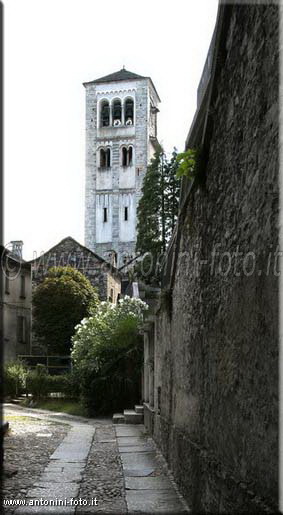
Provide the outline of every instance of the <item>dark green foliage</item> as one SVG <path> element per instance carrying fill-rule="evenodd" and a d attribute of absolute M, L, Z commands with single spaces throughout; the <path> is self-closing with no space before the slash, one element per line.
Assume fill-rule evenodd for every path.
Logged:
<path fill-rule="evenodd" d="M 139 333 L 139 329 L 143 314 L 147 306 L 139 299 L 131 299 L 125 296 L 116 307 L 109 303 L 102 303 L 97 314 L 94 316 L 82 321 L 73 338 L 74 345 L 72 355 L 74 362 L 74 369 L 80 378 L 81 397 L 83 404 L 87 409 L 89 415 L 108 414 L 121 410 L 140 401 L 141 389 L 141 374 L 143 350 L 143 339 Z"/>
<path fill-rule="evenodd" d="M 60 375 L 49 375 L 46 368 L 42 365 L 38 365 L 35 369 L 28 371 L 26 379 L 26 393 L 31 394 L 36 399 L 48 397 L 51 393 L 59 393 L 70 399 L 74 399 L 79 397 L 79 379 L 73 372 Z"/>
<path fill-rule="evenodd" d="M 43 365 L 38 364 L 34 370 L 30 370 L 27 375 L 26 380 L 26 389 L 27 393 L 31 393 L 34 398 L 37 399 L 47 396 L 48 390 L 48 375 L 46 367 Z"/>
<path fill-rule="evenodd" d="M 147 284 L 158 284 L 160 280 L 160 271 L 162 262 L 162 258 L 172 234 L 177 219 L 180 189 L 180 180 L 175 176 L 178 168 L 177 157 L 177 152 L 175 148 L 170 159 L 167 158 L 161 146 L 160 146 L 152 159 L 145 176 L 142 191 L 142 197 L 139 203 L 137 211 L 137 238 L 136 251 L 144 256 L 144 262 L 137 265 L 135 270 L 138 276 L 144 280 Z"/>
<path fill-rule="evenodd" d="M 179 204 L 180 192 L 180 181 L 176 176 L 178 168 L 177 154 L 177 150 L 178 149 L 174 148 L 172 154 L 171 159 L 165 163 L 165 187 L 166 185 L 165 194 L 165 215 L 166 237 L 166 244 L 170 241 L 173 231 L 177 221 Z"/>
<path fill-rule="evenodd" d="M 162 198 L 161 177 L 161 163 L 163 152 L 162 148 L 160 147 L 153 157 L 145 175 L 142 190 L 142 196 L 137 209 L 137 239 L 136 250 L 142 253 L 151 252 L 155 255 L 158 255 L 162 251 L 161 228 L 160 220 L 161 218 Z"/>
<path fill-rule="evenodd" d="M 97 306 L 98 302 L 98 297 L 96 291 L 85 276 L 78 271 L 71 267 L 54 267 L 49 270 L 46 279 L 35 290 L 33 297 L 33 311 L 34 321 L 33 326 L 35 334 L 42 339 L 42 343 L 48 348 L 48 354 L 65 355 L 69 355 L 71 338 L 75 331 L 75 326 Z"/>
<path fill-rule="evenodd" d="M 83 404 L 87 409 L 89 415 L 103 414 L 107 415 L 133 406 L 140 401 L 141 393 L 141 380 L 143 340 L 136 330 L 136 329 L 128 327 L 120 328 L 121 333 L 117 337 L 116 344 L 104 350 L 103 361 L 99 370 L 95 372 L 90 369 L 81 379 L 81 397 Z M 117 339 L 127 336 L 122 346 L 118 344 Z"/>
<path fill-rule="evenodd" d="M 79 397 L 79 377 L 72 372 L 67 374 L 55 375 L 48 375 L 48 394 L 53 393 L 58 393 L 63 394 L 66 398 L 71 399 L 75 399 Z"/>

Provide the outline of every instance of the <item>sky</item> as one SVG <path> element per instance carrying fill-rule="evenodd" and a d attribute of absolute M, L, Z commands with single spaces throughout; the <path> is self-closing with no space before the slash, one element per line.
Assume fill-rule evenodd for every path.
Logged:
<path fill-rule="evenodd" d="M 23 258 L 30 259 L 53 246 L 69 235 L 84 244 L 85 122 L 85 90 L 82 83 L 125 68 L 135 73 L 151 77 L 161 98 L 160 111 L 158 115 L 158 138 L 168 153 L 175 147 L 182 152 L 196 108 L 196 93 L 216 20 L 218 0 L 177 0 L 169 2 L 146 0 L 110 0 L 106 2 L 94 0 L 7 0 L 4 4 L 4 213 L 4 231 L 5 245 L 14 240 L 24 241 Z"/>

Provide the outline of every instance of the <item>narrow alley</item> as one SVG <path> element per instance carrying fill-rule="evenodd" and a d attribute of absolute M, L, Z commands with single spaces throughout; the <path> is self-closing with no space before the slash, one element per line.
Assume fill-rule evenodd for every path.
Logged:
<path fill-rule="evenodd" d="M 3 490 L 5 513 L 9 514 L 16 513 L 90 513 L 185 513 L 189 511 L 184 500 L 178 491 L 164 460 L 151 438 L 147 436 L 143 425 L 113 425 L 110 419 L 89 419 L 39 410 L 23 408 L 10 404 L 5 404 L 4 416 L 10 423 L 10 428 L 4 442 L 4 464 L 5 476 Z"/>

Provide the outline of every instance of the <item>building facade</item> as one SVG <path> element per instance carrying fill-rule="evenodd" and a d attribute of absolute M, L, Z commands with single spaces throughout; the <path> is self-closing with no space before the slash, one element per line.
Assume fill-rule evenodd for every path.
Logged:
<path fill-rule="evenodd" d="M 21 245 L 18 245 L 20 254 L 12 252 L 1 246 L 1 311 L 3 347 L 3 361 L 4 363 L 16 360 L 19 355 L 30 353 L 31 345 L 31 300 L 32 292 L 31 269 L 30 264 L 21 259 Z M 22 242 L 14 242 L 12 243 L 22 244 Z"/>
<path fill-rule="evenodd" d="M 123 69 L 120 71 L 90 82 L 84 83 L 86 90 L 86 175 L 85 198 L 85 245 L 108 260 L 110 251 L 115 253 L 117 265 L 120 266 L 134 256 L 136 240 L 136 213 L 144 177 L 149 162 L 157 147 L 157 115 L 160 99 L 150 78 L 141 76 Z"/>

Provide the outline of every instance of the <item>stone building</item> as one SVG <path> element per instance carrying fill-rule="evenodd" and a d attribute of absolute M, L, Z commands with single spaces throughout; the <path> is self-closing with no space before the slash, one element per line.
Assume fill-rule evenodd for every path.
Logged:
<path fill-rule="evenodd" d="M 179 485 L 193 511 L 199 513 L 274 513 L 278 511 L 278 219 L 278 55 L 278 5 L 234 4 L 219 5 L 215 33 L 198 91 L 198 106 L 186 143 L 186 148 L 202 148 L 197 177 L 192 183 L 183 178 L 178 223 L 168 249 L 163 274 L 160 300 L 145 327 L 144 404 L 145 423 L 167 459 Z"/>
<path fill-rule="evenodd" d="M 121 292 L 121 284 L 120 275 L 117 269 L 110 263 L 111 257 L 107 261 L 89 249 L 79 243 L 71 237 L 66 237 L 56 245 L 46 252 L 30 261 L 32 269 L 32 277 L 33 285 L 35 286 L 44 280 L 49 268 L 56 266 L 72 266 L 85 275 L 89 280 L 93 286 L 97 288 L 100 300 L 104 301 L 109 300 L 114 303 L 116 303 Z"/>
<path fill-rule="evenodd" d="M 31 271 L 31 265 L 22 259 L 22 241 L 12 242 L 12 250 L 0 246 L 1 262 L 1 313 L 3 352 L 3 363 L 15 360 L 18 355 L 30 353 L 31 343 L 31 294 L 32 290 Z"/>
<path fill-rule="evenodd" d="M 141 188 L 148 164 L 155 151 L 157 144 L 157 117 L 159 97 L 151 79 L 123 69 L 117 72 L 84 84 L 86 91 L 86 178 L 85 201 L 85 245 L 91 249 L 95 250 L 107 260 L 110 251 L 115 251 L 118 266 L 134 256 L 136 239 L 136 210 L 141 194 Z"/>

